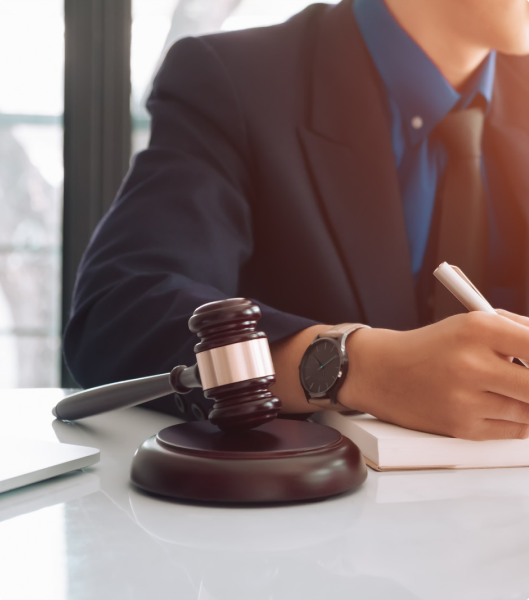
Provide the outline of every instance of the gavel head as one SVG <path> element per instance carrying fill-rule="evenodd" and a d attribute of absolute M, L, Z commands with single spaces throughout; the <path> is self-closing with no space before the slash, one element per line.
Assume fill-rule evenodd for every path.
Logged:
<path fill-rule="evenodd" d="M 276 418 L 282 403 L 268 389 L 275 381 L 275 374 L 272 362 L 267 338 L 264 332 L 256 331 L 257 322 L 261 315 L 260 308 L 248 299 L 234 298 L 205 304 L 197 309 L 189 321 L 189 329 L 198 335 L 200 342 L 194 347 L 204 395 L 215 402 L 209 417 L 210 422 L 225 431 L 232 431 L 252 429 Z"/>

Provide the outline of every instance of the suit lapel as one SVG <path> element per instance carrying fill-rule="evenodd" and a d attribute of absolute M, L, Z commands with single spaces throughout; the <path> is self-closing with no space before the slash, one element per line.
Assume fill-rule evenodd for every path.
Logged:
<path fill-rule="evenodd" d="M 523 246 L 524 250 L 520 260 L 524 261 L 524 280 L 522 284 L 526 314 L 529 314 L 529 277 L 528 273 L 529 261 L 529 111 L 526 106 L 529 95 L 529 86 L 525 77 L 529 74 L 529 59 L 501 57 L 498 60 L 493 101 L 490 115 L 485 132 L 487 147 L 491 150 L 493 160 L 497 163 L 502 176 L 502 182 L 512 195 L 522 218 Z M 526 76 L 522 76 L 525 70 Z"/>
<path fill-rule="evenodd" d="M 416 302 L 408 244 L 390 136 L 390 130 L 377 75 L 354 18 L 350 1 L 344 1 L 329 10 L 322 24 L 314 61 L 312 100 L 308 127 L 300 127 L 300 137 L 319 192 L 327 222 L 340 251 L 345 268 L 361 304 L 367 322 L 373 326 L 400 329 L 414 328 L 418 324 Z"/>

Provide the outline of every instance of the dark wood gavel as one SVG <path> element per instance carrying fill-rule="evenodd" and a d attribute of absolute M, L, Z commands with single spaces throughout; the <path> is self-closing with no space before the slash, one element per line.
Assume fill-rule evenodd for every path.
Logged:
<path fill-rule="evenodd" d="M 206 397 L 215 401 L 208 420 L 174 425 L 164 429 L 144 442 L 135 453 L 131 469 L 131 480 L 137 486 L 149 492 L 179 499 L 213 502 L 279 502 L 304 500 L 334 495 L 358 487 L 367 476 L 365 463 L 357 447 L 334 429 L 309 422 L 276 420 L 282 402 L 268 390 L 276 379 L 266 334 L 255 329 L 261 315 L 259 307 L 249 300 L 236 298 L 206 304 L 198 308 L 190 319 L 189 328 L 201 338 L 195 349 L 197 364 L 190 367 L 178 365 L 169 373 L 106 385 L 76 393 L 59 402 L 52 412 L 60 420 L 74 420 L 120 408 L 130 407 L 173 393 L 184 394 L 201 387 Z"/>
<path fill-rule="evenodd" d="M 261 314 L 259 307 L 247 299 L 236 298 L 204 304 L 195 311 L 189 322 L 189 328 L 202 340 L 194 347 L 198 363 L 190 367 L 177 366 L 169 373 L 105 385 L 76 393 L 58 403 L 52 412 L 58 419 L 71 421 L 121 408 L 131 407 L 172 393 L 185 394 L 196 388 L 202 388 L 206 398 L 214 400 L 215 404 L 209 416 L 209 421 L 224 431 L 243 430 L 257 427 L 275 418 L 281 407 L 281 402 L 267 389 L 276 381 L 266 334 L 255 329 Z"/>

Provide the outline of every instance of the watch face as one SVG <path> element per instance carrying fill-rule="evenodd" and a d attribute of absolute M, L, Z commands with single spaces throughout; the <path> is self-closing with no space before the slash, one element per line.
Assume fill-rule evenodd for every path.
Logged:
<path fill-rule="evenodd" d="M 341 358 L 338 345 L 334 341 L 327 339 L 321 339 L 313 343 L 306 352 L 302 360 L 300 367 L 300 377 L 303 387 L 311 394 L 323 394 L 332 388 L 339 376 L 341 368 Z"/>

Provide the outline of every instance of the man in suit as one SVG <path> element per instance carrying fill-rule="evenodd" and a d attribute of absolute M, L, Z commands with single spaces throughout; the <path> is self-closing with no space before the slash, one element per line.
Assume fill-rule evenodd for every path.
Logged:
<path fill-rule="evenodd" d="M 431 274 L 439 259 L 458 262 L 498 307 L 529 315 L 526 239 L 529 225 L 529 57 L 529 2 L 520 0 L 345 0 L 334 6 L 314 5 L 280 26 L 180 40 L 170 51 L 156 78 L 148 105 L 153 120 L 150 147 L 137 156 L 114 204 L 97 229 L 80 267 L 71 320 L 65 334 L 64 351 L 71 372 L 84 387 L 168 371 L 177 364 L 192 364 L 194 342 L 186 323 L 196 306 L 236 295 L 255 299 L 264 314 L 260 324 L 270 339 L 277 376 L 276 392 L 288 413 L 312 411 L 299 381 L 298 364 L 311 341 L 337 323 L 368 324 L 346 338 L 350 369 L 336 399 L 343 405 L 409 427 L 472 439 L 529 437 L 529 372 L 510 361 L 510 356 L 529 357 L 529 319 L 505 312 L 500 315 L 460 314 L 433 284 Z M 196 399 L 192 413 L 202 417 L 208 409 Z"/>

